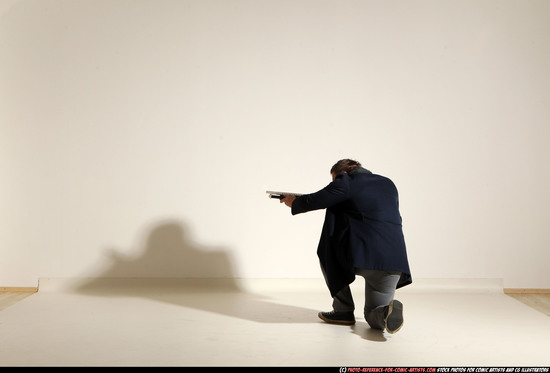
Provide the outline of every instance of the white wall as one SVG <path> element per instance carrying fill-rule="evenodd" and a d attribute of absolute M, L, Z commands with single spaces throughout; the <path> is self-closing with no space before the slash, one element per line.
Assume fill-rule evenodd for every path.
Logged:
<path fill-rule="evenodd" d="M 391 177 L 400 189 L 402 213 L 413 277 L 422 278 L 503 278 L 505 287 L 550 288 L 549 253 L 550 189 L 548 140 L 550 136 L 550 3 L 546 1 L 462 1 L 129 0 L 5 0 L 0 3 L 0 286 L 35 286 L 39 277 L 320 277 L 315 251 L 324 212 L 292 217 L 288 209 L 264 194 L 270 188 L 314 192 L 330 181 L 329 169 L 337 159 L 354 157 L 375 172 Z"/>

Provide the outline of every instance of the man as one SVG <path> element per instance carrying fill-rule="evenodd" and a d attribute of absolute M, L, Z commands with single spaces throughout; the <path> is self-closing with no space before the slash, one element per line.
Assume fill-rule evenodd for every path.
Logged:
<path fill-rule="evenodd" d="M 333 300 L 333 310 L 329 312 L 320 312 L 319 317 L 328 323 L 352 326 L 355 322 L 354 311 L 355 307 L 349 286 L 355 279 L 356 274 L 365 278 L 365 299 L 364 316 L 370 327 L 393 333 L 397 332 L 403 324 L 403 304 L 393 298 L 396 289 L 412 283 L 402 228 L 397 189 L 391 180 L 383 176 L 374 174 L 361 166 L 359 162 L 347 158 L 337 162 L 330 170 L 333 181 L 318 192 L 299 196 L 285 195 L 281 202 L 290 207 L 292 215 L 320 209 L 327 209 L 317 252 L 325 279 Z"/>

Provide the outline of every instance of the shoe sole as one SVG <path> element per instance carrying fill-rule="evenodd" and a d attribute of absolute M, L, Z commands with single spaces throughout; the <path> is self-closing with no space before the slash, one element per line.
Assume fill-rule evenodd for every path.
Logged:
<path fill-rule="evenodd" d="M 403 316 L 403 304 L 397 300 L 393 300 L 389 305 L 388 314 L 385 320 L 386 327 L 386 331 L 391 334 L 395 333 L 401 329 L 404 323 Z"/>
<path fill-rule="evenodd" d="M 355 324 L 355 320 L 351 321 L 341 320 L 337 320 L 329 319 L 323 316 L 321 311 L 320 313 L 319 311 L 318 316 L 319 318 L 327 323 L 331 324 L 340 325 L 353 325 Z"/>

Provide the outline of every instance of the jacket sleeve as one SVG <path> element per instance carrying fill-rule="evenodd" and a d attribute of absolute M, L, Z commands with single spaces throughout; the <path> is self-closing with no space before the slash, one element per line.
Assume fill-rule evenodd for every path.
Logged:
<path fill-rule="evenodd" d="M 291 209 L 292 215 L 320 209 L 328 208 L 337 204 L 349 198 L 350 184 L 350 178 L 346 173 L 342 173 L 336 176 L 335 180 L 319 191 L 311 194 L 308 194 L 297 197 L 294 201 Z"/>

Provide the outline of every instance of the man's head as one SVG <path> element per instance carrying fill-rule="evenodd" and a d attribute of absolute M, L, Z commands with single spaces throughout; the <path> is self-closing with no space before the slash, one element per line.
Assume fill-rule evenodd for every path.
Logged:
<path fill-rule="evenodd" d="M 334 180 L 337 175 L 343 172 L 347 173 L 357 167 L 359 167 L 362 165 L 358 162 L 350 159 L 342 159 L 333 165 L 330 171 L 331 174 L 333 179 Z"/>

